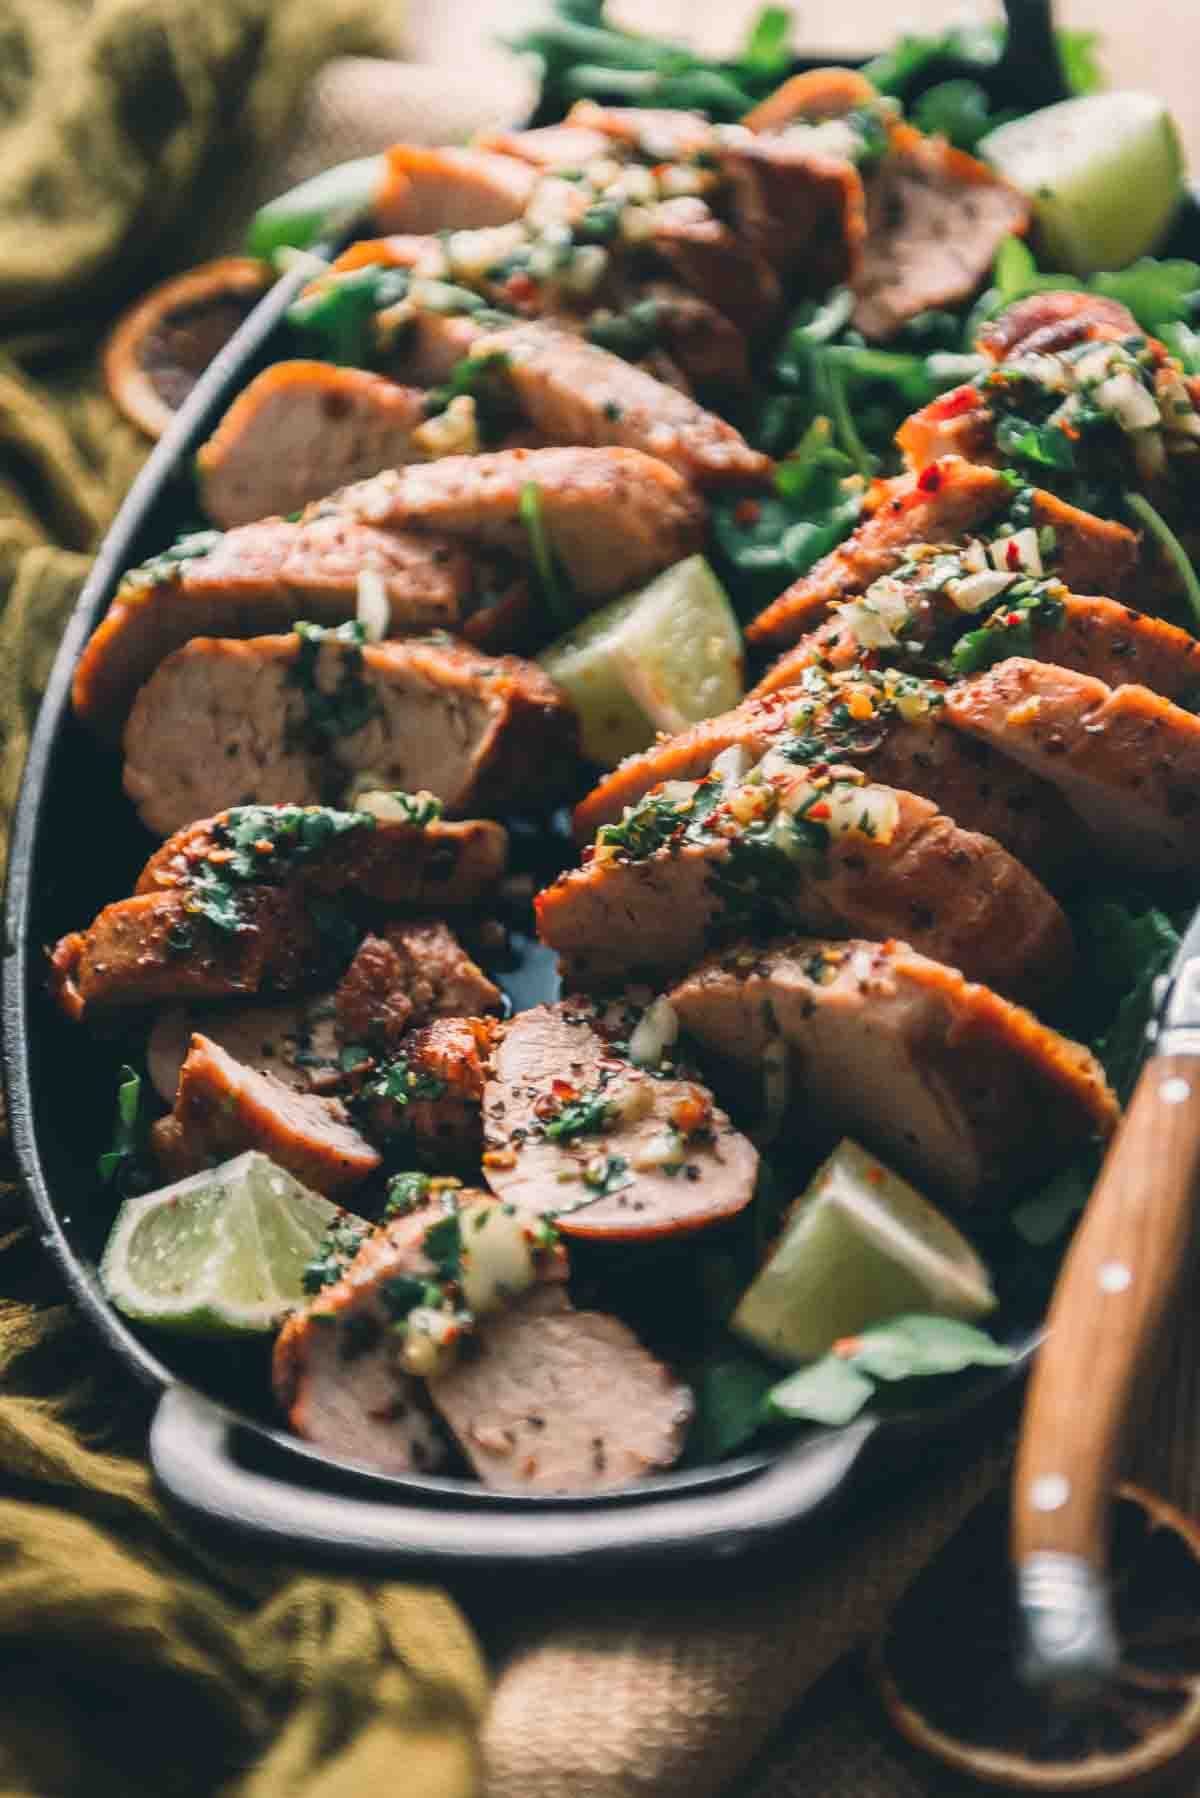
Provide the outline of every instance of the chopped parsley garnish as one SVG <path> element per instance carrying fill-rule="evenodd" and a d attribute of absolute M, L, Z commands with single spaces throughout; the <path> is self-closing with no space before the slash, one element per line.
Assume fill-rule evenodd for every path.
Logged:
<path fill-rule="evenodd" d="M 423 1238 L 423 1252 L 435 1269 L 435 1278 L 442 1285 L 460 1282 L 462 1273 L 462 1250 L 461 1223 L 455 1199 L 455 1207 L 430 1227 Z"/>
<path fill-rule="evenodd" d="M 438 797 L 428 792 L 413 793 L 395 791 L 387 795 L 406 816 L 407 821 L 418 827 L 424 828 L 440 819 L 444 811 L 443 803 Z"/>
<path fill-rule="evenodd" d="M 371 1232 L 371 1226 L 361 1218 L 345 1213 L 338 1217 L 329 1228 L 302 1274 L 302 1286 L 305 1293 L 315 1294 L 340 1280 L 346 1269 L 355 1258 L 362 1244 Z"/>
<path fill-rule="evenodd" d="M 1057 582 L 1035 584 L 1030 591 L 1026 582 L 1002 595 L 995 608 L 982 626 L 961 636 L 954 645 L 947 659 L 947 670 L 954 675 L 972 674 L 1008 657 L 1033 654 L 1035 630 L 1060 628 L 1065 616 L 1065 605 Z"/>
<path fill-rule="evenodd" d="M 659 344 L 662 328 L 662 308 L 657 300 L 649 299 L 635 302 L 625 312 L 605 317 L 593 317 L 586 329 L 585 335 L 590 342 L 630 361 L 640 360 Z"/>
<path fill-rule="evenodd" d="M 377 697 L 363 676 L 365 627 L 358 620 L 349 620 L 334 628 L 297 620 L 293 628 L 299 640 L 299 651 L 286 679 L 302 690 L 305 707 L 305 733 L 322 747 L 334 739 L 358 732 L 379 710 Z M 335 644 L 342 650 L 341 667 L 335 687 L 324 692 L 315 682 L 320 648 L 327 643 Z"/>
<path fill-rule="evenodd" d="M 709 774 L 688 799 L 672 798 L 652 791 L 643 797 L 620 822 L 602 826 L 597 835 L 597 845 L 616 848 L 629 860 L 645 859 L 665 846 L 689 839 L 722 798 L 723 784 L 718 776 Z"/>
<path fill-rule="evenodd" d="M 389 1182 L 384 1214 L 387 1219 L 408 1214 L 419 1207 L 429 1195 L 432 1183 L 430 1175 L 415 1171 L 396 1174 Z"/>
<path fill-rule="evenodd" d="M 328 807 L 272 806 L 252 805 L 231 809 L 212 823 L 213 844 L 189 870 L 186 880 L 186 910 L 203 917 L 218 930 L 234 933 L 251 925 L 242 905 L 246 887 L 277 884 L 299 863 L 320 854 L 336 838 L 356 830 L 374 828 L 375 820 L 370 813 L 338 811 Z M 309 905 L 314 914 L 321 902 L 314 896 Z"/>
<path fill-rule="evenodd" d="M 410 270 L 379 264 L 370 264 L 353 270 L 332 271 L 288 307 L 287 323 L 302 335 L 323 360 L 347 366 L 371 367 L 376 359 L 375 317 L 382 311 L 403 301 L 409 292 Z"/>
<path fill-rule="evenodd" d="M 170 547 L 125 573 L 120 584 L 124 588 L 150 587 L 178 578 L 187 564 L 210 554 L 221 540 L 223 534 L 216 529 L 186 534 Z"/>
<path fill-rule="evenodd" d="M 585 1166 L 582 1175 L 583 1184 L 593 1191 L 597 1197 L 607 1196 L 632 1185 L 634 1181 L 626 1159 L 622 1156 L 610 1154 L 596 1157 Z"/>
<path fill-rule="evenodd" d="M 548 1140 L 570 1142 L 584 1135 L 601 1133 L 611 1119 L 611 1106 L 600 1091 L 564 1104 L 555 1117 L 544 1125 L 544 1135 Z"/>
<path fill-rule="evenodd" d="M 137 1156 L 140 1150 L 142 1134 L 141 1099 L 141 1077 L 132 1067 L 125 1065 L 120 1069 L 115 1122 L 111 1147 L 99 1157 L 97 1167 L 99 1178 L 107 1184 L 115 1180 Z"/>
<path fill-rule="evenodd" d="M 429 1073 L 413 1071 L 405 1055 L 400 1055 L 384 1066 L 367 1088 L 367 1095 L 372 1098 L 388 1100 L 401 1107 L 415 1101 L 435 1101 L 443 1097 L 447 1089 L 445 1080 Z"/>
<path fill-rule="evenodd" d="M 431 417 L 444 412 L 455 398 L 466 396 L 474 399 L 476 425 L 481 443 L 487 445 L 499 442 L 521 415 L 508 376 L 510 357 L 505 350 L 489 350 L 462 359 L 454 365 L 445 383 L 428 391 L 425 407 L 426 415 Z"/>
<path fill-rule="evenodd" d="M 544 604 L 556 627 L 567 627 L 575 621 L 575 609 L 544 522 L 541 490 L 536 482 L 528 481 L 522 486 L 519 499 L 519 515 L 528 535 L 531 557 Z"/>

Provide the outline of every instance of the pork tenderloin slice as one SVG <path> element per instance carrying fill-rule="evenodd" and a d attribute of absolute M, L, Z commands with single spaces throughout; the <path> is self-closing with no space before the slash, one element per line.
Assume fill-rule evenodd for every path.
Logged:
<path fill-rule="evenodd" d="M 779 132 L 795 122 L 816 122 L 842 116 L 879 99 L 878 91 L 869 80 L 856 70 L 833 67 L 807 71 L 789 78 L 745 117 L 743 122 L 750 130 L 761 133 Z"/>
<path fill-rule="evenodd" d="M 716 414 L 617 355 L 548 322 L 533 322 L 488 335 L 476 347 L 476 355 L 501 355 L 507 359 L 506 374 L 527 417 L 543 436 L 564 444 L 622 447 L 652 455 L 704 488 L 760 479 L 770 468 L 769 457 L 751 449 L 739 432 Z"/>
<path fill-rule="evenodd" d="M 1012 504 L 1012 488 L 998 470 L 946 455 L 919 475 L 906 474 L 872 484 L 863 521 L 846 541 L 819 562 L 754 619 L 747 629 L 748 640 L 766 649 L 790 645 L 822 625 L 837 604 L 860 595 L 875 580 L 894 571 L 915 544 L 951 544 L 982 531 Z M 1032 523 L 1053 528 L 1056 535 L 1055 573 L 1071 590 L 1124 595 L 1138 571 L 1138 540 L 1129 529 L 1070 505 L 1040 488 L 1032 494 Z M 760 691 L 792 683 L 791 665 L 777 664 L 760 684 Z"/>
<path fill-rule="evenodd" d="M 685 109 L 606 106 L 584 98 L 576 102 L 566 116 L 565 124 L 573 128 L 593 131 L 633 152 L 657 162 L 675 162 L 708 148 L 713 140 L 713 127 L 703 113 Z"/>
<path fill-rule="evenodd" d="M 1196 829 L 1200 797 L 1200 719 L 1141 685 L 1113 687 L 1083 674 L 1024 658 L 1011 658 L 949 690 L 945 713 L 951 725 L 984 741 L 1056 785 L 1106 854 L 1142 872 L 1200 871 L 1200 834 Z"/>
<path fill-rule="evenodd" d="M 396 144 L 387 153 L 387 169 L 372 201 L 372 214 L 381 231 L 418 234 L 493 226 L 521 218 L 536 186 L 537 172 L 516 158 L 483 150 Z"/>
<path fill-rule="evenodd" d="M 379 1081 L 384 1094 L 369 1099 L 365 1118 L 373 1135 L 388 1140 L 401 1137 L 419 1162 L 434 1167 L 477 1168 L 483 1145 L 482 1104 L 489 1060 L 496 1037 L 497 1021 L 488 1017 L 442 1017 L 408 1033 L 394 1058 L 381 1071 Z"/>
<path fill-rule="evenodd" d="M 928 137 L 910 125 L 892 124 L 888 150 L 867 179 L 866 229 L 861 267 L 854 281 L 856 327 L 869 339 L 887 340 L 904 322 L 922 311 L 953 306 L 970 297 L 984 283 L 1001 242 L 1010 235 L 1024 235 L 1031 218 L 1029 199 L 984 164 L 938 137 Z"/>
<path fill-rule="evenodd" d="M 738 1213 L 753 1197 L 759 1156 L 697 1081 L 640 1070 L 601 1033 L 604 1016 L 584 998 L 519 1012 L 502 1030 L 483 1095 L 485 1180 L 499 1196 L 525 1211 L 551 1215 L 566 1236 L 636 1241 L 692 1232 Z"/>
<path fill-rule="evenodd" d="M 197 455 L 200 496 L 205 514 L 224 530 L 275 515 L 287 515 L 349 483 L 404 462 L 424 459 L 412 436 L 425 419 L 425 393 L 368 371 L 311 360 L 292 360 L 271 365 L 242 390 Z"/>
<path fill-rule="evenodd" d="M 1105 1139 L 1114 1129 L 1119 1109 L 1094 1056 L 987 988 L 897 942 L 799 938 L 739 945 L 706 961 L 670 993 L 669 1000 L 684 1028 L 717 1055 L 753 1072 L 778 1039 L 788 1044 L 792 1100 L 820 1133 L 850 1133 L 919 1182 L 930 1181 L 958 1203 L 1008 1205 L 1020 1196 L 1020 1182 L 1067 1160 L 1095 1135 Z"/>
<path fill-rule="evenodd" d="M 750 381 L 749 353 L 745 335 L 735 323 L 709 301 L 674 282 L 663 280 L 647 282 L 642 289 L 644 298 L 656 306 L 656 326 L 665 349 L 691 384 L 730 388 L 745 387 Z"/>
<path fill-rule="evenodd" d="M 293 1090 L 306 1095 L 331 1083 L 339 1073 L 338 1057 L 341 1046 L 333 994 L 328 992 L 281 1004 L 248 1003 L 196 1008 L 174 1006 L 157 1014 L 147 1042 L 147 1069 L 155 1090 L 168 1106 L 174 1103 L 180 1073 L 194 1034 L 206 1037 L 243 1066 L 270 1075 Z"/>
<path fill-rule="evenodd" d="M 138 690 L 166 655 L 196 637 L 250 637 L 290 627 L 297 617 L 332 626 L 356 616 L 359 576 L 365 569 L 380 575 L 388 601 L 391 633 L 398 636 L 436 629 L 453 629 L 470 609 L 474 584 L 470 556 L 448 538 L 378 528 L 330 507 L 312 511 L 299 521 L 269 519 L 222 534 L 200 534 L 190 555 L 173 551 L 130 572 L 85 648 L 74 677 L 73 702 L 78 715 L 107 737 L 117 734 Z"/>
<path fill-rule="evenodd" d="M 794 857 L 776 845 L 772 833 L 732 826 L 719 811 L 693 825 L 689 820 L 690 801 L 681 801 L 679 826 L 668 844 L 636 857 L 620 849 L 605 858 L 604 834 L 589 865 L 565 873 L 536 899 L 539 936 L 559 954 L 567 979 L 585 988 L 682 970 L 725 936 L 797 926 L 826 932 L 900 938 L 1002 991 L 1023 997 L 1046 993 L 1068 978 L 1073 952 L 1070 930 L 1060 908 L 1033 874 L 990 837 L 962 829 L 925 798 L 879 785 L 857 788 L 838 779 L 829 788 L 840 811 L 863 809 L 873 835 L 856 828 L 830 835 L 807 856 Z M 869 823 L 871 810 L 887 818 L 886 833 Z"/>
<path fill-rule="evenodd" d="M 806 149 L 802 140 L 755 134 L 752 129 L 724 128 L 714 153 L 720 174 L 727 184 L 728 202 L 735 231 L 773 267 L 786 284 L 800 279 L 804 288 L 819 293 L 838 283 L 856 285 L 862 266 L 867 215 L 863 181 L 854 165 L 847 159 Z"/>
<path fill-rule="evenodd" d="M 334 1006 L 337 1023 L 345 1042 L 387 1049 L 396 1045 L 406 1033 L 436 1017 L 469 1017 L 501 1011 L 503 994 L 462 947 L 448 926 L 442 920 L 411 920 L 389 924 L 382 934 L 367 934 L 336 991 Z"/>
<path fill-rule="evenodd" d="M 453 1370 L 429 1380 L 429 1397 L 484 1484 L 504 1492 L 577 1493 L 612 1490 L 671 1467 L 681 1454 L 693 1410 L 692 1392 L 616 1318 L 600 1313 L 574 1311 L 559 1288 L 539 1288 L 481 1325 L 473 1354 L 465 1353 Z"/>
<path fill-rule="evenodd" d="M 342 1277 L 286 1321 L 275 1343 L 272 1372 L 275 1394 L 294 1432 L 341 1459 L 391 1473 L 435 1471 L 448 1459 L 448 1444 L 431 1411 L 424 1382 L 406 1371 L 399 1358 L 402 1344 L 386 1302 L 387 1284 L 398 1278 L 431 1276 L 434 1271 L 424 1252 L 425 1236 L 435 1214 L 425 1207 L 391 1221 L 369 1235 Z"/>
<path fill-rule="evenodd" d="M 336 974 L 342 934 L 328 925 L 342 921 L 341 904 L 359 898 L 429 910 L 470 904 L 494 887 L 503 871 L 507 852 L 507 833 L 492 823 L 442 824 L 385 823 L 350 830 L 290 869 L 275 869 L 277 885 L 247 880 L 236 887 L 237 928 L 224 928 L 196 909 L 202 883 L 224 865 L 227 851 L 224 814 L 177 832 L 149 861 L 132 896 L 105 907 L 88 930 L 63 937 L 51 956 L 50 990 L 69 1017 L 80 1018 L 89 1010 L 310 988 L 323 972 Z"/>
<path fill-rule="evenodd" d="M 542 171 L 582 170 L 588 162 L 611 154 L 611 140 L 605 133 L 585 126 L 565 123 L 522 130 L 502 130 L 478 135 L 473 141 L 473 147 L 497 154 L 512 156 Z"/>
<path fill-rule="evenodd" d="M 705 506 L 682 476 L 664 461 L 626 447 L 559 447 L 441 458 L 434 463 L 391 471 L 344 491 L 337 502 L 349 514 L 388 532 L 431 531 L 441 536 L 504 549 L 528 563 L 531 554 L 528 529 L 521 516 L 521 494 L 530 484 L 537 488 L 545 531 L 571 585 L 582 599 L 597 601 L 627 590 L 702 546 Z"/>
<path fill-rule="evenodd" d="M 782 285 L 771 263 L 727 224 L 713 216 L 705 204 L 689 195 L 662 202 L 656 207 L 654 233 L 648 244 L 657 260 L 683 286 L 718 309 L 752 340 L 762 337 L 778 318 L 783 301 Z"/>
<path fill-rule="evenodd" d="M 1127 338 L 1141 333 L 1134 315 L 1120 301 L 1079 290 L 1059 290 L 1031 295 L 1010 305 L 983 325 L 975 346 L 998 365 L 1018 350 L 1025 354 L 1054 354 L 1087 340 Z"/>
<path fill-rule="evenodd" d="M 568 782 L 575 761 L 576 719 L 567 699 L 535 664 L 514 657 L 494 658 L 463 642 L 410 640 L 363 645 L 330 637 L 316 644 L 290 634 L 244 640 L 197 638 L 165 658 L 139 692 L 125 727 L 124 786 L 147 828 L 163 836 L 232 805 L 345 803 L 362 789 L 427 791 L 439 798 L 448 814 L 537 807 Z M 194 753 L 201 740 L 209 753 Z"/>
<path fill-rule="evenodd" d="M 750 698 L 726 714 L 702 722 L 623 761 L 574 810 L 576 840 L 587 842 L 601 825 L 619 821 L 623 812 L 664 780 L 698 780 L 708 772 L 719 753 L 738 745 L 757 760 L 773 748 L 785 752 L 801 738 L 829 738 L 828 759 L 859 766 L 874 780 L 926 797 L 963 828 L 990 836 L 1052 885 L 1076 868 L 1088 850 L 1086 834 L 1056 790 L 977 744 L 967 748 L 960 734 L 943 726 L 938 709 L 910 722 L 885 702 L 876 702 L 873 713 L 857 730 L 844 723 L 845 689 L 832 687 L 823 706 L 810 689 L 786 688 Z"/>
<path fill-rule="evenodd" d="M 272 1074 L 244 1066 L 219 1045 L 201 1034 L 194 1034 L 181 1070 L 172 1114 L 151 1126 L 150 1144 L 165 1180 L 177 1180 L 253 1148 L 261 1151 L 311 1189 L 336 1198 L 359 1186 L 380 1166 L 381 1156 L 349 1121 L 349 1115 L 339 1100 L 301 1093 Z"/>

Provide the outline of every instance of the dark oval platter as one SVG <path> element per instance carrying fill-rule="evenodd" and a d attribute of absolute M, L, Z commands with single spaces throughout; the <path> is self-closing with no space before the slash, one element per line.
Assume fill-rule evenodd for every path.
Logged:
<path fill-rule="evenodd" d="M 96 1266 L 113 1210 L 96 1179 L 96 1157 L 107 1145 L 119 1052 L 69 1025 L 46 996 L 46 947 L 130 886 L 152 845 L 123 797 L 117 756 L 99 748 L 71 714 L 70 687 L 76 661 L 127 568 L 163 548 L 195 520 L 191 458 L 233 396 L 260 368 L 288 352 L 285 311 L 307 276 L 298 270 L 277 282 L 206 372 L 132 487 L 98 555 L 63 637 L 37 721 L 12 831 L 3 956 L 3 1050 L 13 1148 L 37 1234 L 72 1296 L 109 1351 L 158 1396 L 149 1440 L 150 1463 L 165 1494 L 198 1522 L 232 1531 L 295 1558 L 338 1562 L 382 1574 L 416 1563 L 522 1571 L 635 1567 L 737 1556 L 895 1482 L 953 1459 L 970 1424 L 991 1427 L 994 1410 L 1010 1410 L 1037 1343 L 1044 1292 L 1006 1299 L 995 1330 L 1016 1352 L 1011 1366 L 945 1383 L 949 1397 L 908 1410 L 869 1414 L 840 1429 L 813 1429 L 778 1448 L 668 1474 L 601 1496 L 522 1499 L 450 1477 L 392 1476 L 337 1461 L 277 1427 L 268 1406 L 265 1355 L 136 1331 L 109 1305 Z M 557 995 L 547 953 L 527 944 L 514 970 L 502 978 L 518 1008 Z M 1195 255 L 1200 233 L 1193 201 L 1170 250 Z M 523 832 L 535 858 L 553 847 L 533 829 Z"/>

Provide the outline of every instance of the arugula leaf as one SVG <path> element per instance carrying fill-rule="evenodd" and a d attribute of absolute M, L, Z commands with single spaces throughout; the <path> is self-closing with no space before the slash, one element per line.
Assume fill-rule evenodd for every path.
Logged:
<path fill-rule="evenodd" d="M 1001 121 L 991 112 L 987 92 L 979 83 L 965 78 L 958 78 L 939 83 L 926 90 L 915 103 L 912 113 L 913 122 L 926 133 L 943 135 L 958 148 L 972 152 L 981 138 Z"/>
<path fill-rule="evenodd" d="M 840 1425 L 855 1417 L 875 1393 L 875 1382 L 895 1382 L 913 1378 L 953 1374 L 971 1368 L 1009 1365 L 1015 1353 L 980 1330 L 958 1320 L 930 1315 L 912 1314 L 878 1325 L 839 1345 L 828 1354 L 773 1387 L 765 1399 L 766 1416 Z"/>
<path fill-rule="evenodd" d="M 1118 301 L 1128 307 L 1144 330 L 1158 335 L 1168 323 L 1189 322 L 1195 317 L 1200 295 L 1200 264 L 1187 260 L 1142 257 L 1124 269 L 1094 274 L 1089 284 L 1092 291 Z"/>
<path fill-rule="evenodd" d="M 777 1372 L 764 1362 L 732 1350 L 702 1365 L 693 1380 L 696 1409 L 692 1440 L 701 1459 L 717 1461 L 751 1441 L 763 1423 L 762 1406 L 767 1393 L 777 1380 Z"/>
<path fill-rule="evenodd" d="M 97 1169 L 100 1179 L 107 1184 L 113 1181 L 116 1177 L 138 1153 L 141 1141 L 141 1076 L 130 1066 L 124 1064 L 120 1070 L 112 1146 L 98 1158 Z"/>
<path fill-rule="evenodd" d="M 743 68 L 755 74 L 779 80 L 786 74 L 792 55 L 791 41 L 794 19 L 791 7 L 766 5 L 759 13 L 750 26 L 745 44 L 738 60 Z"/>
<path fill-rule="evenodd" d="M 288 324 L 306 338 L 324 360 L 345 366 L 370 367 L 376 357 L 372 324 L 380 311 L 403 300 L 408 292 L 410 277 L 409 270 L 372 263 L 357 269 L 332 274 L 321 279 L 312 290 L 294 301 L 286 313 Z"/>
<path fill-rule="evenodd" d="M 765 1397 L 765 1410 L 769 1417 L 794 1421 L 809 1421 L 836 1427 L 851 1421 L 873 1396 L 875 1389 L 872 1382 L 856 1370 L 849 1360 L 830 1354 L 772 1387 Z"/>
<path fill-rule="evenodd" d="M 536 481 L 528 481 L 522 486 L 519 501 L 519 516 L 528 534 L 533 562 L 543 599 L 556 625 L 562 628 L 568 627 L 575 621 L 575 609 L 565 588 L 543 516 L 541 491 Z"/>
<path fill-rule="evenodd" d="M 1193 629 L 1200 629 L 1200 578 L 1191 560 L 1179 539 L 1145 496 L 1132 490 L 1126 490 L 1122 498 L 1127 509 L 1155 541 L 1178 578 L 1194 620 Z"/>

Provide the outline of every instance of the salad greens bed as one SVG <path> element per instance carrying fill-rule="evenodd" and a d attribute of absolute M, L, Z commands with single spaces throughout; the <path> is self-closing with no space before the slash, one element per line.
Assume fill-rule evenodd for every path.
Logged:
<path fill-rule="evenodd" d="M 907 415 L 985 368 L 974 347 L 981 325 L 1015 301 L 1037 292 L 1085 286 L 1079 278 L 1040 268 L 1027 244 L 1013 237 L 1000 246 L 988 287 L 971 306 L 912 318 L 886 348 L 870 344 L 852 327 L 853 297 L 843 288 L 800 306 L 754 372 L 749 392 L 704 395 L 778 462 L 772 491 L 763 497 L 718 499 L 713 504 L 713 557 L 740 618 L 751 616 L 854 530 L 868 481 L 899 468 L 893 433 Z M 620 1283 L 623 1310 L 673 1356 L 697 1393 L 697 1416 L 687 1457 L 714 1460 L 797 1423 L 844 1424 L 868 1405 L 885 1412 L 912 1406 L 918 1386 L 1012 1361 L 1013 1351 L 972 1325 L 940 1317 L 902 1317 L 869 1329 L 792 1375 L 734 1338 L 726 1323 L 810 1169 L 774 1162 L 767 1146 L 758 1201 L 736 1220 L 684 1244 L 665 1244 L 612 1264 L 611 1250 L 574 1248 L 578 1285 L 600 1299 Z M 544 78 L 535 123 L 555 122 L 577 100 L 702 110 L 718 121 L 736 121 L 777 87 L 793 67 L 791 8 L 765 6 L 737 56 L 722 61 L 609 24 L 602 0 L 557 0 L 555 16 L 509 42 L 540 59 Z M 1163 884 L 1086 893 L 1072 912 L 1083 972 L 1051 1023 L 1094 1049 L 1122 1101 L 1136 1080 L 1155 979 L 1175 952 L 1186 915 Z M 995 126 L 1020 115 L 995 79 L 1005 48 L 1003 27 L 983 26 L 930 36 L 907 34 L 863 69 L 876 88 L 901 102 L 913 123 L 969 151 Z M 1098 1170 L 1095 1156 L 1083 1158 L 1002 1216 L 967 1226 L 990 1267 L 1007 1317 L 1031 1322 L 1042 1314 L 1061 1248 Z M 1128 306 L 1143 330 L 1162 339 L 1189 373 L 1200 373 L 1200 262 L 1145 258 L 1085 285 Z M 370 364 L 373 319 L 406 291 L 402 272 L 371 265 L 315 291 L 292 307 L 289 321 L 311 352 L 340 363 Z M 122 1068 L 113 1147 L 100 1160 L 101 1177 L 126 1193 L 144 1188 L 144 1136 L 139 1075 Z M 574 620 L 543 526 L 536 486 L 521 497 L 548 616 L 559 631 Z M 1056 38 L 1064 91 L 1078 96 L 1100 86 L 1093 36 L 1060 30 Z M 483 419 L 506 402 L 495 368 L 468 361 L 430 403 L 433 410 L 469 390 Z M 655 304 L 645 301 L 612 322 L 612 350 L 637 357 L 656 343 Z M 1200 582 L 1178 543 L 1143 498 L 1126 496 L 1134 521 L 1183 558 L 1182 585 L 1200 619 Z M 1035 425 L 1020 438 L 1025 477 L 1033 481 L 1048 452 Z M 479 295 L 446 285 L 447 309 L 489 313 Z M 312 1267 L 313 1288 L 341 1263 L 333 1245 Z"/>

